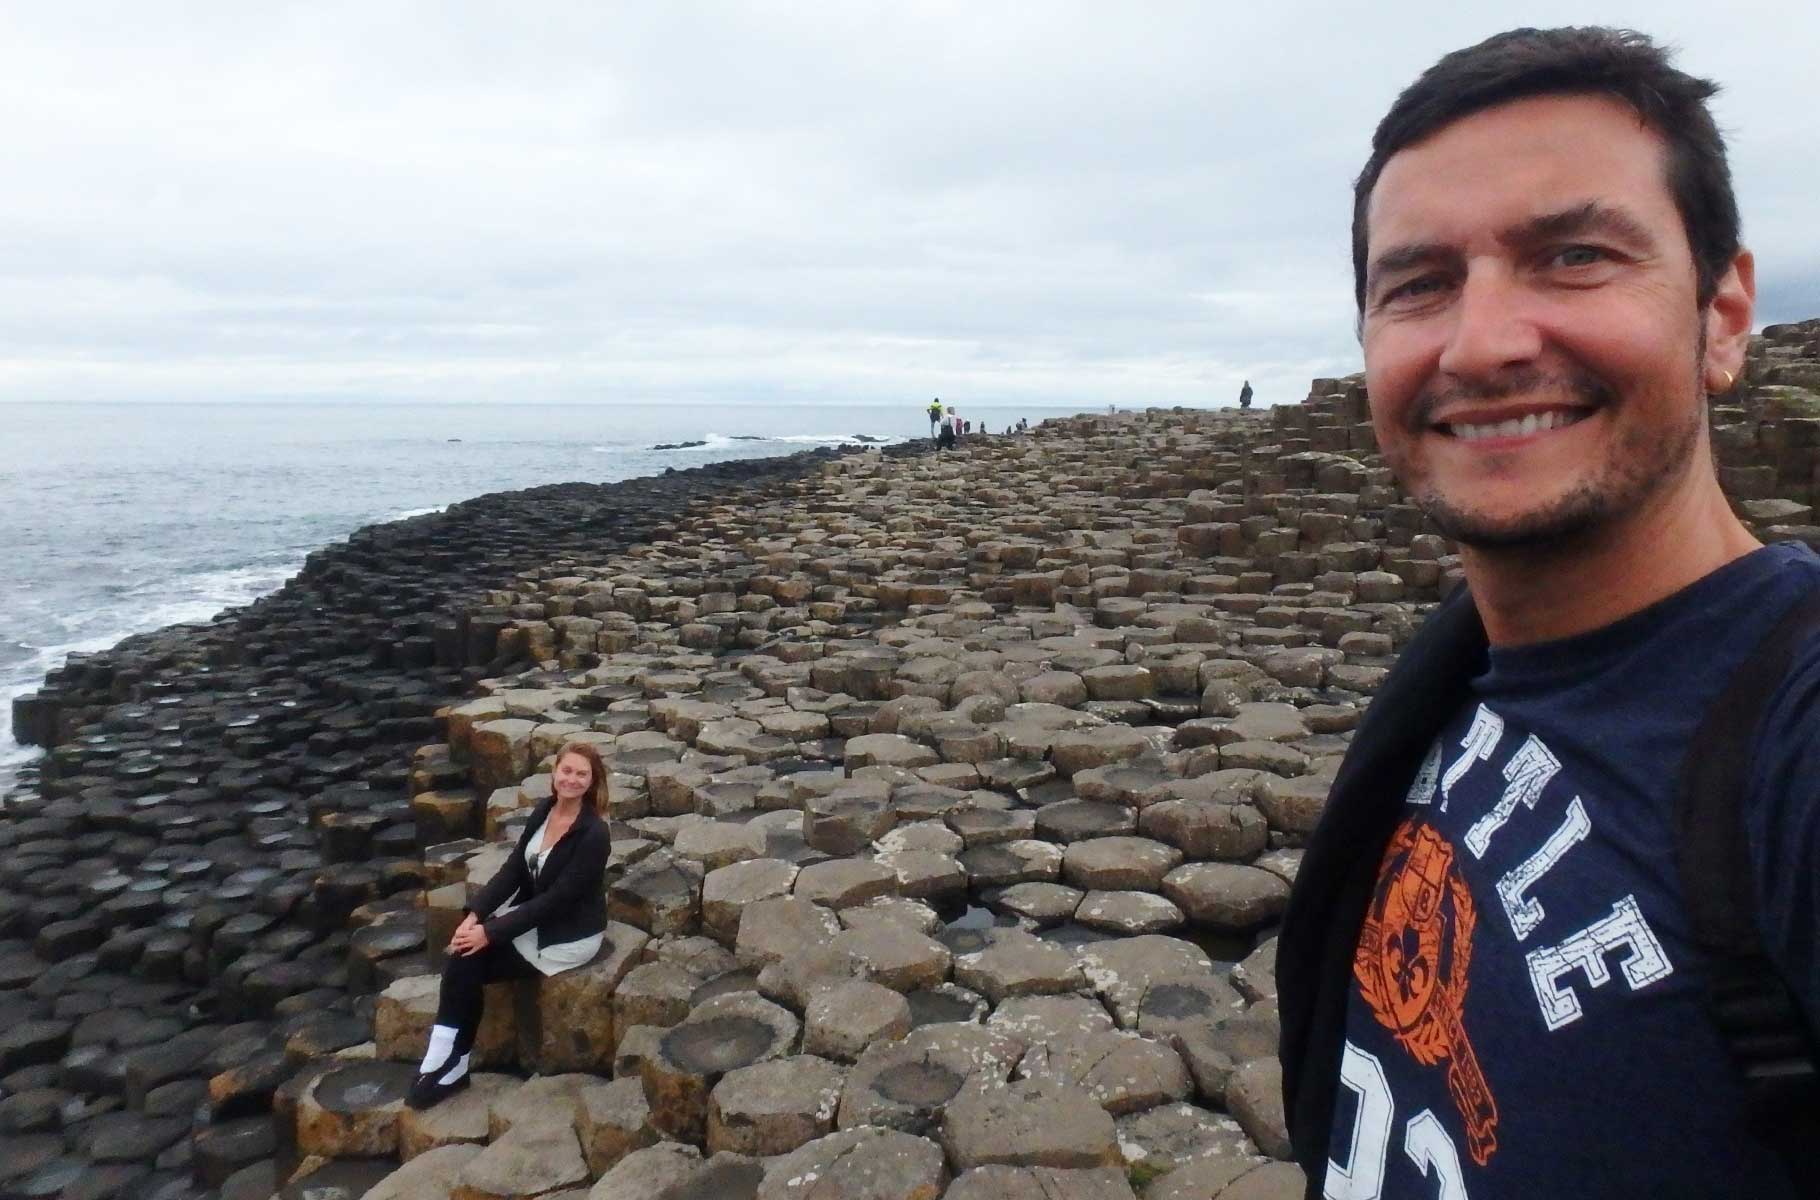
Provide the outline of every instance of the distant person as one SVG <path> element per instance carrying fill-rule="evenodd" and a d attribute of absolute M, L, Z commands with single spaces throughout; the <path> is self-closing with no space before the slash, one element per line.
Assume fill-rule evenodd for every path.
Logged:
<path fill-rule="evenodd" d="M 1017 423 L 1016 428 L 1019 435 L 1027 432 L 1028 426 L 1027 419 L 1020 418 Z"/>
<path fill-rule="evenodd" d="M 555 974 L 589 963 L 602 948 L 605 926 L 604 873 L 611 849 L 606 819 L 607 773 L 598 751 L 590 744 L 572 741 L 560 750 L 552 774 L 553 796 L 537 806 L 507 861 L 474 899 L 450 941 L 436 1016 L 420 1071 L 405 1099 L 413 1109 L 426 1109 L 469 1086 L 471 1052 L 483 1012 L 484 986 L 493 981 Z"/>
<path fill-rule="evenodd" d="M 937 445 L 942 449 L 951 449 L 955 446 L 957 438 L 956 424 L 957 420 L 953 407 L 949 406 L 941 419 Z"/>
<path fill-rule="evenodd" d="M 941 403 L 937 398 L 932 400 L 927 409 L 927 413 L 930 424 L 932 441 L 937 437 L 939 424 L 943 411 Z"/>
<path fill-rule="evenodd" d="M 1239 406 L 1241 410 L 1248 410 L 1251 406 L 1253 395 L 1253 389 L 1247 378 L 1243 383 L 1239 396 Z"/>

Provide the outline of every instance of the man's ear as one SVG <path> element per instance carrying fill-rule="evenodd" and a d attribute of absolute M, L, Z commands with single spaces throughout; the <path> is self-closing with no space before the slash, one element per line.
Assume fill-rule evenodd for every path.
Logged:
<path fill-rule="evenodd" d="M 1714 393 L 1729 391 L 1734 380 L 1742 373 L 1754 312 L 1755 287 L 1754 258 L 1750 251 L 1740 248 L 1725 273 L 1716 282 L 1715 292 L 1704 313 L 1706 349 L 1702 370 L 1708 390 Z"/>

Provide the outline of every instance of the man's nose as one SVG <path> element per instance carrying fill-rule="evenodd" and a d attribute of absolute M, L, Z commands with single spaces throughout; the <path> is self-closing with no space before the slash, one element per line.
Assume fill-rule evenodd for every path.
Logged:
<path fill-rule="evenodd" d="M 1438 365 L 1443 373 L 1465 379 L 1491 377 L 1509 368 L 1530 363 L 1540 354 L 1542 339 L 1528 302 L 1526 291 L 1507 269 L 1493 266 L 1469 270 L 1453 308 L 1453 322 Z"/>

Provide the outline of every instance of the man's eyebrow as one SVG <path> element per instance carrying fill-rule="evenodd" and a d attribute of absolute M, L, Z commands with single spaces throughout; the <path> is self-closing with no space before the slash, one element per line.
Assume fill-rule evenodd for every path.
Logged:
<path fill-rule="evenodd" d="M 1500 231 L 1497 239 L 1507 247 L 1518 248 L 1545 242 L 1590 234 L 1603 234 L 1645 249 L 1654 249 L 1656 241 L 1643 223 L 1624 211 L 1596 200 L 1590 200 L 1569 208 L 1531 218 Z M 1461 254 L 1456 248 L 1440 242 L 1416 242 L 1394 247 L 1371 260 L 1367 272 L 1367 295 L 1371 293 L 1383 276 L 1419 267 L 1457 261 Z"/>
<path fill-rule="evenodd" d="M 1589 234 L 1603 234 L 1642 248 L 1654 248 L 1655 240 L 1644 224 L 1626 212 L 1594 199 L 1573 207 L 1535 217 L 1508 228 L 1499 234 L 1499 241 L 1508 247 L 1518 247 Z"/>
<path fill-rule="evenodd" d="M 1368 292 L 1385 275 L 1442 262 L 1456 261 L 1461 257 L 1457 249 L 1439 242 L 1418 242 L 1396 246 L 1375 257 L 1369 265 L 1367 273 Z"/>

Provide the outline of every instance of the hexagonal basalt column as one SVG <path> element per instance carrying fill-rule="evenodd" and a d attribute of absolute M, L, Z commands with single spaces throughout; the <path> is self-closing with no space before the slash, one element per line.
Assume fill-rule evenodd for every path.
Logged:
<path fill-rule="evenodd" d="M 422 1060 L 439 1000 L 440 978 L 432 974 L 403 978 L 389 985 L 377 998 L 373 1022 L 377 1056 L 383 1060 L 415 1064 Z M 473 1064 L 476 1068 L 514 1064 L 518 1051 L 516 983 L 508 981 L 488 985 L 484 991 L 484 1009 L 473 1052 Z"/>
<path fill-rule="evenodd" d="M 1047 1081 L 1025 1081 L 998 1088 L 965 1092 L 946 1108 L 942 1118 L 941 1139 L 951 1161 L 962 1170 L 989 1164 L 1070 1168 L 1091 1168 L 1116 1165 L 1120 1160 L 1112 1115 L 1080 1091 Z"/>
<path fill-rule="evenodd" d="M 893 827 L 897 818 L 891 802 L 891 786 L 882 780 L 860 779 L 850 781 L 825 794 L 810 797 L 804 805 L 802 824 L 803 838 L 810 847 L 832 855 L 843 856 L 860 853 Z"/>
<path fill-rule="evenodd" d="M 707 1128 L 707 1149 L 712 1152 L 726 1151 L 755 1156 L 772 1156 L 786 1153 L 832 1131 L 844 1077 L 842 1069 L 828 1060 L 807 1054 L 747 1066 L 728 1073 L 711 1092 Z"/>
<path fill-rule="evenodd" d="M 938 1200 L 950 1180 L 941 1148 L 929 1140 L 892 1130 L 859 1128 L 834 1133 L 806 1144 L 771 1163 L 756 1194 L 757 1200 L 813 1200 L 817 1197 L 865 1197 L 869 1200 Z"/>
<path fill-rule="evenodd" d="M 470 1144 L 483 1147 L 490 1137 L 489 1113 L 493 1101 L 504 1091 L 517 1086 L 518 1081 L 506 1075 L 478 1073 L 471 1076 L 471 1086 L 441 1103 L 425 1110 L 403 1109 L 399 1121 L 399 1158 L 408 1161 L 443 1147 Z"/>
<path fill-rule="evenodd" d="M 991 931 L 989 945 L 978 951 L 961 955 L 954 960 L 954 978 L 957 983 L 983 993 L 995 1003 L 1012 996 L 1054 994 L 1078 990 L 1086 981 L 1079 964 L 1066 948 L 1022 930 L 1003 929 Z"/>
<path fill-rule="evenodd" d="M 741 916 L 747 907 L 760 901 L 788 895 L 800 868 L 782 859 L 760 858 L 732 864 L 710 872 L 704 879 L 702 894 L 702 921 L 705 932 L 726 944 L 732 944 L 738 936 Z"/>
<path fill-rule="evenodd" d="M 852 980 L 817 990 L 805 1009 L 804 1051 L 848 1063 L 858 1058 L 869 1046 L 902 1038 L 911 1030 L 911 1006 L 902 994 L 866 980 Z"/>
<path fill-rule="evenodd" d="M 591 1177 L 573 1129 L 565 1125 L 542 1125 L 514 1130 L 493 1142 L 460 1169 L 449 1200 L 517 1200 L 522 1197 L 535 1197 L 586 1186 Z"/>
<path fill-rule="evenodd" d="M 1031 1048 L 1018 1067 L 1021 1078 L 1051 1081 L 1061 1088 L 1083 1092 L 1115 1116 L 1144 1110 L 1187 1098 L 1192 1088 L 1189 1072 L 1178 1054 L 1167 1044 L 1127 1032 L 1102 1030 L 1094 1032 L 1074 1032 L 1051 1038 Z"/>
<path fill-rule="evenodd" d="M 722 1077 L 732 1071 L 794 1053 L 800 1033 L 800 1024 L 791 1012 L 748 991 L 719 996 L 701 1005 L 689 1017 L 659 1038 L 655 1052 L 641 1062 L 640 1073 L 655 1128 L 669 1136 L 698 1143 L 705 1137 L 709 1096 Z"/>
<path fill-rule="evenodd" d="M 645 1099 L 641 1081 L 634 1077 L 588 1085 L 579 1092 L 575 1129 L 590 1171 L 597 1176 L 607 1171 L 629 1154 L 657 1143 L 658 1134 L 650 1125 L 650 1109 Z"/>
<path fill-rule="evenodd" d="M 841 931 L 839 919 L 830 909 L 804 898 L 791 896 L 761 900 L 746 907 L 740 917 L 736 950 L 740 965 L 750 968 L 760 968 L 782 959 L 800 947 L 830 940 Z"/>
<path fill-rule="evenodd" d="M 392 1157 L 398 1153 L 398 1124 L 404 1096 L 414 1077 L 414 1070 L 398 1062 L 358 1062 L 329 1070 L 311 1083 L 296 1106 L 297 1150 L 327 1158 Z"/>
<path fill-rule="evenodd" d="M 643 952 L 650 936 L 638 929 L 616 922 L 608 922 L 601 951 L 585 965 L 521 984 L 517 1036 L 520 1065 L 544 1074 L 569 1071 L 609 1073 L 615 1045 L 612 998 L 616 988 Z"/>
<path fill-rule="evenodd" d="M 878 897 L 895 894 L 897 887 L 896 875 L 891 869 L 866 859 L 834 859 L 804 867 L 796 878 L 793 895 L 835 909 L 864 904 Z"/>
<path fill-rule="evenodd" d="M 901 1040 L 868 1047 L 848 1077 L 841 1099 L 838 1123 L 843 1130 L 868 1125 L 884 1126 L 918 1134 L 932 1130 L 944 1110 L 964 1090 L 994 1089 L 1005 1081 L 1025 1049 L 1025 1041 L 1010 1034 L 970 1024 L 951 1023 L 923 1026 Z"/>
<path fill-rule="evenodd" d="M 609 888 L 609 913 L 612 918 L 645 930 L 655 936 L 695 932 L 699 919 L 702 883 L 705 872 L 699 863 L 676 857 L 666 851 L 658 851 L 641 861 Z"/>

